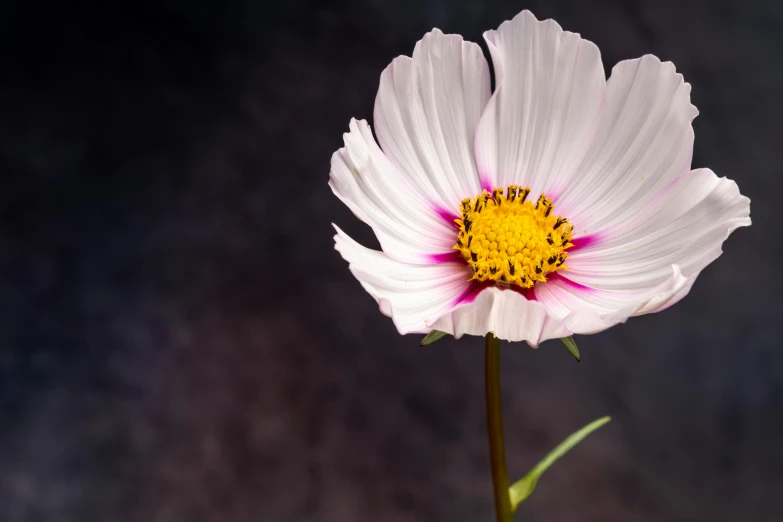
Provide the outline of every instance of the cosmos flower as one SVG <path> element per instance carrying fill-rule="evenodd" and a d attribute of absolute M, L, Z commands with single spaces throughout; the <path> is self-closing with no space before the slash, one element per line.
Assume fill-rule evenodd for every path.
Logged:
<path fill-rule="evenodd" d="M 723 241 L 738 227 L 750 225 L 749 200 L 740 194 L 736 183 L 705 169 L 691 170 L 694 135 L 691 124 L 698 112 L 690 102 L 690 88 L 672 64 L 650 55 L 617 63 L 607 81 L 597 46 L 549 20 L 539 21 L 527 10 L 484 35 L 494 66 L 496 87 L 491 93 L 489 67 L 479 46 L 435 29 L 423 37 L 410 57 L 398 57 L 383 71 L 374 109 L 375 140 L 368 122 L 352 120 L 343 147 L 332 156 L 330 185 L 335 195 L 375 232 L 383 251 L 365 248 L 336 227 L 336 246 L 355 276 L 402 333 L 444 331 L 455 336 L 494 333 L 498 338 L 538 345 L 541 341 L 577 334 L 597 333 L 635 316 L 663 310 L 686 296 L 701 270 L 720 255 Z"/>

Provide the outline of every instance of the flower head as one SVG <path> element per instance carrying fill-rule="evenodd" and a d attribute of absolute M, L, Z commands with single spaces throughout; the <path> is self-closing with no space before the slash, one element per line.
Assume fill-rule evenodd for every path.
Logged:
<path fill-rule="evenodd" d="M 479 46 L 435 29 L 418 42 L 411 57 L 397 57 L 382 74 L 373 115 L 378 144 L 367 122 L 352 120 L 343 147 L 332 158 L 330 186 L 337 197 L 376 232 L 382 252 L 360 246 L 337 227 L 336 248 L 349 263 L 351 271 L 402 333 L 444 331 L 456 336 L 494 333 L 498 338 L 538 345 L 542 340 L 598 332 L 635 316 L 664 310 L 686 295 L 701 270 L 721 254 L 721 244 L 735 228 L 750 225 L 748 198 L 741 195 L 735 183 L 706 169 L 690 170 L 694 136 L 691 124 L 698 112 L 690 102 L 690 87 L 672 65 L 650 55 L 617 63 L 607 81 L 597 46 L 549 20 L 540 21 L 526 11 L 484 35 L 494 63 L 497 88 L 491 93 L 489 68 Z"/>

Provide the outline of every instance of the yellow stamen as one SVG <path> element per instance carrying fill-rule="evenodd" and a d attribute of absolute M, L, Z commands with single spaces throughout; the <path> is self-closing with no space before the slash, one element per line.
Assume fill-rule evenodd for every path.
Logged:
<path fill-rule="evenodd" d="M 548 273 L 567 268 L 564 263 L 567 256 L 565 250 L 572 246 L 572 227 L 566 219 L 552 213 L 554 207 L 551 199 L 542 194 L 536 203 L 526 200 L 531 188 L 509 185 L 504 196 L 503 189 L 495 188 L 491 194 L 485 190 L 475 198 L 463 200 L 461 204 L 462 218 L 455 220 L 460 229 L 455 247 L 469 264 L 473 272 L 472 280 L 515 284 L 524 288 L 531 288 L 536 281 L 545 282 Z"/>

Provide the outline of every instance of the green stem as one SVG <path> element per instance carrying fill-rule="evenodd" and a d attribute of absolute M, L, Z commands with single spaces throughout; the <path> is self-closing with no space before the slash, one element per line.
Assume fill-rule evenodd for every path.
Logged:
<path fill-rule="evenodd" d="M 487 333 L 486 338 L 485 372 L 486 382 L 487 419 L 491 469 L 493 480 L 494 497 L 496 509 L 496 522 L 512 522 L 513 518 L 510 500 L 508 475 L 506 463 L 502 419 L 501 392 L 499 369 L 500 345 L 499 340 L 491 333 Z"/>

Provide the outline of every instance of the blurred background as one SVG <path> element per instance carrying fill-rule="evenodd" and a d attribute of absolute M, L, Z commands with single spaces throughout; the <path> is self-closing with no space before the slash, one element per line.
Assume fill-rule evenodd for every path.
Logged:
<path fill-rule="evenodd" d="M 522 521 L 623 522 L 780 521 L 783 514 L 783 392 L 780 164 L 783 112 L 783 3 L 775 1 L 556 1 L 522 2 L 422 0 L 215 2 L 165 0 L 158 2 L 7 2 L 0 11 L 0 522 L 488 521 L 493 519 L 484 412 L 482 339 L 468 337 L 419 348 L 420 336 L 399 336 L 333 249 L 333 221 L 366 245 L 377 245 L 370 232 L 327 189 L 330 155 L 340 147 L 351 116 L 370 119 L 380 73 L 396 55 L 411 53 L 418 38 L 435 26 L 474 41 L 526 7 L 597 43 L 608 71 L 619 60 L 651 53 L 673 62 L 693 87 L 692 101 L 699 109 L 693 165 L 733 178 L 752 201 L 753 227 L 738 230 L 725 245 L 723 257 L 705 270 L 688 297 L 665 313 L 639 318 L 599 335 L 579 337 L 581 365 L 555 340 L 534 351 L 523 344 L 502 345 L 507 451 L 512 478 L 520 476 L 567 434 L 603 414 L 615 419 L 552 468 L 517 515 Z"/>

